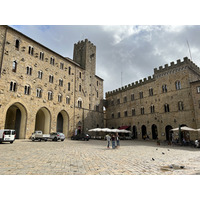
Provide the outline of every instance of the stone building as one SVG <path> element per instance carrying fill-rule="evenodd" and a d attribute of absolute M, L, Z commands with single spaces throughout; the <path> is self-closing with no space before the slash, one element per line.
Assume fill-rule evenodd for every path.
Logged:
<path fill-rule="evenodd" d="M 133 139 L 134 138 L 142 139 L 148 135 L 152 139 L 170 140 L 172 136 L 170 130 L 170 129 L 185 125 L 194 128 L 200 128 L 200 69 L 189 59 L 186 56 L 183 61 L 177 59 L 177 63 L 171 62 L 169 66 L 167 63 L 164 67 L 155 68 L 153 76 L 150 76 L 124 87 L 106 93 L 107 106 L 106 110 L 107 128 L 117 128 L 122 127 L 131 130 Z M 193 139 L 198 136 L 194 133 L 189 136 Z"/>
<path fill-rule="evenodd" d="M 8 26 L 0 26 L 0 129 L 8 128 L 17 130 L 16 138 L 29 138 L 34 130 L 41 130 L 45 133 L 56 131 L 63 132 L 68 138 L 72 135 L 76 129 L 86 132 L 91 128 L 99 127 L 103 127 L 103 80 L 95 74 L 96 64 L 96 46 L 87 40 L 79 42 L 74 45 L 74 51 L 73 60 L 62 56 L 50 49 L 37 42 L 23 34 Z"/>

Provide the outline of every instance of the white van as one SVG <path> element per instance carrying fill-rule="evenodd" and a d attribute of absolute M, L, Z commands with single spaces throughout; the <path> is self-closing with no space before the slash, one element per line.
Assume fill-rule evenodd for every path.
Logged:
<path fill-rule="evenodd" d="M 0 143 L 5 142 L 10 142 L 12 144 L 14 142 L 16 134 L 15 130 L 7 129 L 4 129 L 0 130 Z"/>

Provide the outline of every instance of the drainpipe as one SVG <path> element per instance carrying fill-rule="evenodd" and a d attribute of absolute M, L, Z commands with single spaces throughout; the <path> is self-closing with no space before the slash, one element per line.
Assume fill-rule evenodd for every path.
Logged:
<path fill-rule="evenodd" d="M 75 78 L 74 85 L 75 83 L 74 88 L 74 125 L 73 129 L 75 130 L 76 128 L 75 119 L 76 121 L 75 116 L 75 112 L 76 106 L 75 108 L 76 103 L 75 100 L 76 100 L 75 96 L 76 92 L 76 65 L 75 67 L 75 71 L 74 80 Z"/>
<path fill-rule="evenodd" d="M 0 79 L 1 77 L 1 73 L 3 61 L 4 53 L 5 47 L 6 37 L 8 28 L 6 26 L 6 29 L 4 39 L 3 45 L 1 58 L 0 69 Z"/>

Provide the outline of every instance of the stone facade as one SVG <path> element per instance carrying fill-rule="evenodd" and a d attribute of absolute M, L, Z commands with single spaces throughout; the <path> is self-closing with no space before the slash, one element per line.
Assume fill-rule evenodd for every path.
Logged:
<path fill-rule="evenodd" d="M 96 47 L 89 40 L 81 41 L 74 45 L 74 56 L 73 60 L 62 56 L 44 46 L 21 33 L 7 26 L 0 26 L 0 129 L 9 128 L 17 130 L 17 138 L 29 138 L 34 131 L 39 129 L 46 133 L 57 131 L 62 131 L 68 138 L 72 135 L 76 129 L 86 132 L 91 128 L 95 128 L 96 126 L 103 127 L 103 80 L 95 75 L 96 61 Z"/>
<path fill-rule="evenodd" d="M 127 126 L 132 133 L 132 137 L 140 139 L 147 136 L 152 139 L 170 140 L 171 136 L 170 129 L 185 125 L 194 128 L 200 128 L 200 93 L 196 91 L 200 85 L 200 69 L 189 59 L 186 56 L 183 61 L 177 59 L 177 63 L 171 62 L 170 67 L 167 63 L 164 67 L 155 68 L 153 76 L 149 76 L 149 77 L 113 91 L 106 93 L 107 107 L 106 111 L 107 127 L 110 128 L 118 128 L 122 126 Z M 191 139 L 194 139 L 198 136 L 194 133 L 190 135 Z"/>

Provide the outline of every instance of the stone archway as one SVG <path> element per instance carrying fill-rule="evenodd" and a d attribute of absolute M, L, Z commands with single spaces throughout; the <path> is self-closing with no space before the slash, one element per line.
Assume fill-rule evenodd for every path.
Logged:
<path fill-rule="evenodd" d="M 172 141 L 172 132 L 169 131 L 172 129 L 173 129 L 171 125 L 167 125 L 165 128 L 166 138 L 167 141 Z"/>
<path fill-rule="evenodd" d="M 63 110 L 62 111 L 58 113 L 57 120 L 57 132 L 60 132 L 65 133 L 63 134 L 67 137 L 69 129 L 69 116 L 67 112 Z"/>
<path fill-rule="evenodd" d="M 133 126 L 133 132 L 132 130 L 133 135 L 133 139 L 137 139 L 137 127 L 135 126 Z"/>
<path fill-rule="evenodd" d="M 142 132 L 142 137 L 144 140 L 147 134 L 146 126 L 144 124 L 141 128 Z"/>
<path fill-rule="evenodd" d="M 45 134 L 49 134 L 50 132 L 50 126 L 51 118 L 49 110 L 47 108 L 43 107 L 44 108 L 40 108 L 38 111 L 36 115 L 35 126 L 35 131 L 38 130 L 42 131 L 44 135 Z"/>
<path fill-rule="evenodd" d="M 25 108 L 22 104 L 17 102 L 17 103 L 12 104 L 8 109 L 6 115 L 5 125 L 5 129 L 14 129 L 16 132 L 16 139 L 25 139 L 26 131 L 26 130 L 27 112 Z"/>
<path fill-rule="evenodd" d="M 158 139 L 158 136 L 157 127 L 154 123 L 152 126 L 152 139 Z"/>

